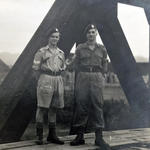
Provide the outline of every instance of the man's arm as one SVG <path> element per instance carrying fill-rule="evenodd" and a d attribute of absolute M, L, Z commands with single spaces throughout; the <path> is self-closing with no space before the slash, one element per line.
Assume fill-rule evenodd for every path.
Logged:
<path fill-rule="evenodd" d="M 80 56 L 79 51 L 80 45 L 78 46 L 77 47 L 75 51 L 75 54 L 70 58 L 66 59 L 66 63 L 67 67 L 69 70 L 73 70 L 77 71 L 79 66 L 79 54 Z"/>
<path fill-rule="evenodd" d="M 40 70 L 42 58 L 42 52 L 40 49 L 35 55 L 33 62 L 32 68 L 33 70 L 32 75 L 36 78 L 34 79 L 38 80 L 40 74 Z"/>
<path fill-rule="evenodd" d="M 66 68 L 66 62 L 64 53 L 63 52 L 62 59 L 63 63 L 62 61 L 61 71 L 64 71 Z"/>
<path fill-rule="evenodd" d="M 103 48 L 103 58 L 102 62 L 103 70 L 103 74 L 106 74 L 108 70 L 108 65 L 107 52 L 105 48 Z"/>

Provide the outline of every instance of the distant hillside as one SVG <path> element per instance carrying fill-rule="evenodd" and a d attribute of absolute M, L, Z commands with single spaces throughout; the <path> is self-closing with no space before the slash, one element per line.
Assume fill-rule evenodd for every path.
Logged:
<path fill-rule="evenodd" d="M 137 62 L 148 62 L 149 61 L 148 58 L 143 57 L 139 56 L 137 56 L 136 59 Z"/>
<path fill-rule="evenodd" d="M 12 66 L 16 61 L 20 54 L 16 53 L 2 52 L 0 52 L 0 59 L 4 61 L 7 65 Z"/>
<path fill-rule="evenodd" d="M 8 65 L 6 65 L 0 58 L 0 85 L 1 83 L 4 79 L 8 73 L 10 69 Z"/>
<path fill-rule="evenodd" d="M 4 61 L 7 65 L 11 66 L 15 63 L 18 58 L 20 54 L 18 53 L 14 53 L 4 52 L 0 52 L 0 59 Z M 136 58 L 137 63 L 138 62 L 148 62 L 148 59 L 144 57 L 138 56 Z M 69 55 L 72 57 L 73 54 Z"/>
<path fill-rule="evenodd" d="M 10 69 L 8 65 L 6 65 L 0 58 L 0 73 L 4 72 L 8 72 Z"/>

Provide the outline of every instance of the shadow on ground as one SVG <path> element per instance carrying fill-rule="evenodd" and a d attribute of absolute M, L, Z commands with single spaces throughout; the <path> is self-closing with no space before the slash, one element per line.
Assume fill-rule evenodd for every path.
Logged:
<path fill-rule="evenodd" d="M 113 150 L 142 150 L 142 149 L 146 150 L 150 149 L 150 141 L 149 143 L 141 142 L 141 143 L 127 144 L 117 146 L 113 146 L 112 149 Z"/>

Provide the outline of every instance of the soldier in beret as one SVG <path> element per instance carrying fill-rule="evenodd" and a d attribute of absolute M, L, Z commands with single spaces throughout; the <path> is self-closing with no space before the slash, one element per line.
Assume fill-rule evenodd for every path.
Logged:
<path fill-rule="evenodd" d="M 74 60 L 73 62 L 75 67 L 75 71 L 77 72 L 76 84 L 75 86 L 76 104 L 76 108 L 75 115 L 76 117 L 73 123 L 73 127 L 77 129 L 77 134 L 76 138 L 69 144 L 73 146 L 85 144 L 84 135 L 85 129 L 89 116 L 91 116 L 92 125 L 95 132 L 95 144 L 99 146 L 103 149 L 105 150 L 109 150 L 110 148 L 108 144 L 103 140 L 103 137 L 102 132 L 104 127 L 103 108 L 103 94 L 104 78 L 103 76 L 105 72 L 106 74 L 107 68 L 107 53 L 105 48 L 101 45 L 96 42 L 97 30 L 96 26 L 93 24 L 91 24 L 86 27 L 85 32 L 85 33 L 87 40 L 86 42 L 78 45 L 76 49 Z"/>
<path fill-rule="evenodd" d="M 60 38 L 60 34 L 59 29 L 55 28 L 50 31 L 50 36 L 48 41 L 48 45 L 39 49 L 35 55 L 32 68 L 33 68 L 34 72 L 33 72 L 38 81 L 37 90 L 37 104 L 36 119 L 36 123 L 37 139 L 36 143 L 40 145 L 43 144 L 43 128 L 44 116 L 47 112 L 48 114 L 49 132 L 48 134 L 47 141 L 53 143 L 60 144 L 64 144 L 64 142 L 59 139 L 56 134 L 56 115 L 57 109 L 63 108 L 64 106 L 64 90 L 63 81 L 61 76 L 61 72 L 65 69 L 65 63 L 64 52 L 57 47 L 57 44 Z"/>

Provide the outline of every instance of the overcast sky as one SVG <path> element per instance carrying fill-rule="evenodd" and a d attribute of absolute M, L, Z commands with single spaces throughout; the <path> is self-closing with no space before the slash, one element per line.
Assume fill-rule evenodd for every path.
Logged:
<path fill-rule="evenodd" d="M 0 52 L 3 52 L 21 53 L 29 41 L 41 22 L 48 11 L 52 5 L 54 1 L 55 0 L 0 0 Z M 133 53 L 134 53 L 134 56 L 142 56 L 147 58 L 148 61 L 149 49 L 149 28 L 144 12 L 145 11 L 141 8 L 119 4 L 118 13 L 119 11 L 118 16 L 121 24 Z"/>

